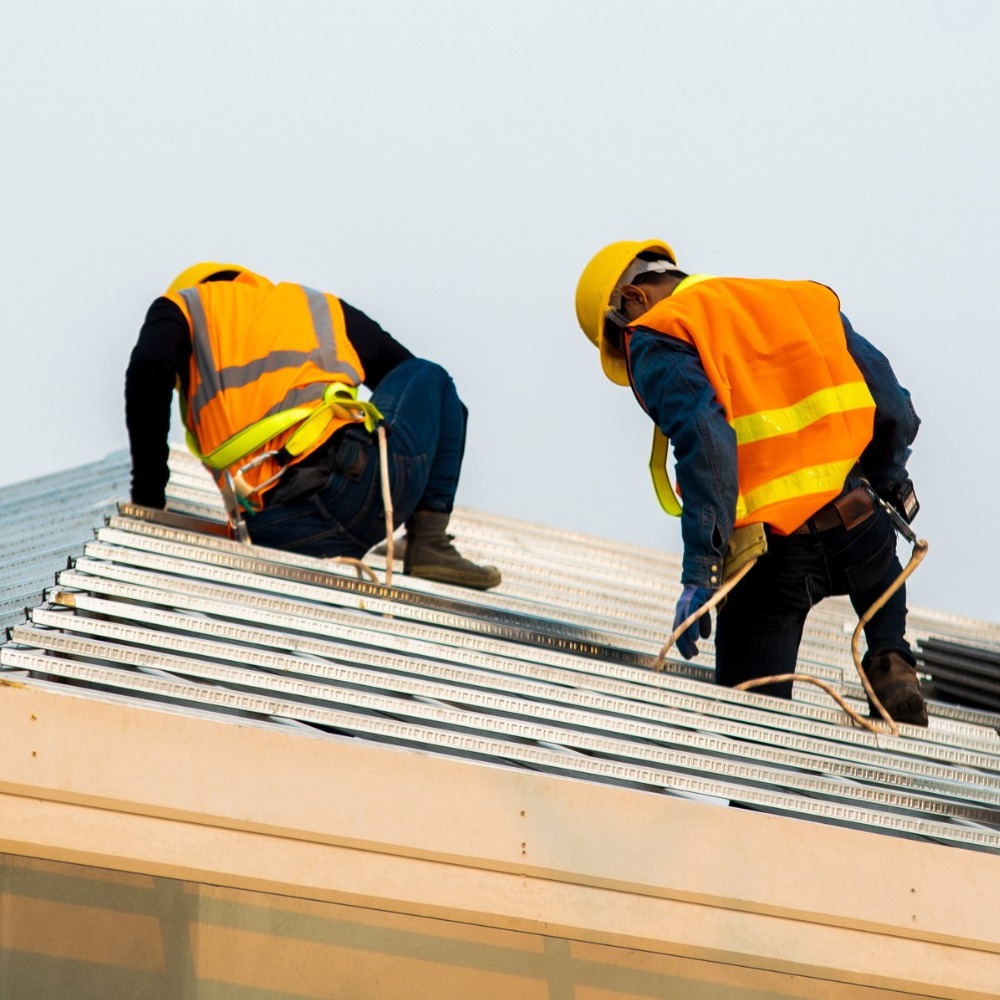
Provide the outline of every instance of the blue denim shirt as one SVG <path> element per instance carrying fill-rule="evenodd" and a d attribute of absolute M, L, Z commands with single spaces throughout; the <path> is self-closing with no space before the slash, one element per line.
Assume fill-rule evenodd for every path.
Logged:
<path fill-rule="evenodd" d="M 681 582 L 714 589 L 712 566 L 719 566 L 733 528 L 738 490 L 736 437 L 693 346 L 655 331 L 639 327 L 632 330 L 628 350 L 633 391 L 662 432 L 670 439 L 676 463 L 676 479 L 683 506 L 681 527 L 684 549 Z M 841 314 L 848 350 L 863 375 L 876 404 L 873 437 L 860 458 L 861 469 L 876 490 L 883 490 L 907 478 L 906 463 L 920 422 L 914 410 L 907 390 L 900 385 L 886 357 L 854 330 L 846 316 Z"/>

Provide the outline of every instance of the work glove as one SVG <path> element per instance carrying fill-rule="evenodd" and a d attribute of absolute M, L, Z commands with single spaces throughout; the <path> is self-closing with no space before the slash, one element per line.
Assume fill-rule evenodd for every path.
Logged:
<path fill-rule="evenodd" d="M 681 595 L 677 603 L 673 627 L 674 632 L 682 622 L 706 604 L 713 594 L 713 590 L 692 584 L 685 584 Z M 707 612 L 680 635 L 675 646 L 685 659 L 690 659 L 698 653 L 697 640 L 699 636 L 704 639 L 710 637 L 712 628 L 710 612 Z"/>

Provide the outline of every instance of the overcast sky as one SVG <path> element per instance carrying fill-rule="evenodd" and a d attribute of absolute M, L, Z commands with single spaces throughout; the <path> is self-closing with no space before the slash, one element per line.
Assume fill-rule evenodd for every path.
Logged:
<path fill-rule="evenodd" d="M 460 505 L 679 552 L 679 524 L 660 513 L 647 476 L 650 423 L 627 391 L 604 380 L 596 353 L 576 325 L 572 301 L 579 271 L 596 250 L 611 240 L 659 238 L 671 243 L 688 272 L 821 280 L 836 289 L 854 326 L 887 354 L 923 420 L 910 467 L 923 507 L 916 525 L 931 550 L 909 585 L 910 604 L 1000 622 L 1000 544 L 997 533 L 1000 346 L 995 313 L 1000 237 L 1000 4 L 987 0 L 710 0 L 632 4 L 580 0 L 477 3 L 469 0 L 149 3 L 33 0 L 6 4 L 0 25 L 0 81 L 3 87 L 0 276 L 5 307 L 0 486 L 88 462 L 124 447 L 123 372 L 146 308 L 178 271 L 200 259 L 235 261 L 273 277 L 325 288 L 366 311 L 415 352 L 449 367 L 472 414 Z"/>

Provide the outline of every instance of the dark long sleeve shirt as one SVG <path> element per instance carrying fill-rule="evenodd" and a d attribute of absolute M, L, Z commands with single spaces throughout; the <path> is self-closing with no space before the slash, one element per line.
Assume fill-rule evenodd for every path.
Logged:
<path fill-rule="evenodd" d="M 165 506 L 165 491 L 168 478 L 169 434 L 173 390 L 177 388 L 186 395 L 188 383 L 192 344 L 188 322 L 180 308 L 168 298 L 157 298 L 150 307 L 131 355 L 125 378 L 126 421 L 132 460 L 132 501 L 155 509 Z M 372 391 L 387 373 L 413 355 L 365 313 L 342 300 L 347 336 L 356 350 L 364 372 L 364 385 Z M 324 466 L 330 462 L 329 448 L 321 448 L 295 466 L 296 476 L 286 475 L 274 493 L 283 492 L 285 498 L 308 478 L 325 478 Z"/>
<path fill-rule="evenodd" d="M 681 581 L 713 589 L 711 567 L 719 565 L 734 524 L 738 489 L 736 436 L 706 374 L 696 349 L 682 341 L 639 326 L 632 334 L 629 349 L 634 389 L 658 427 L 671 440 L 676 464 L 676 478 L 683 502 L 681 530 L 684 549 Z M 920 423 L 907 390 L 900 385 L 886 357 L 854 330 L 846 316 L 841 315 L 848 349 L 864 378 L 876 404 L 873 436 L 860 458 L 861 470 L 876 490 L 882 491 L 907 478 L 906 463 Z"/>

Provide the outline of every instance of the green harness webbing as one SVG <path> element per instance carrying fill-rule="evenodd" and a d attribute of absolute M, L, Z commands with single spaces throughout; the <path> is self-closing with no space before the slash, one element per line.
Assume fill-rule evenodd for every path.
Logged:
<path fill-rule="evenodd" d="M 335 416 L 353 422 L 362 422 L 371 433 L 383 419 L 382 415 L 371 402 L 357 399 L 357 387 L 335 382 L 326 387 L 320 405 L 312 407 L 300 406 L 268 415 L 236 433 L 208 454 L 201 454 L 196 439 L 190 430 L 185 433 L 189 450 L 205 464 L 217 471 L 222 471 L 262 447 L 269 441 L 293 427 L 299 425 L 281 450 L 293 458 L 312 448 Z"/>
<path fill-rule="evenodd" d="M 653 438 L 649 466 L 655 492 L 662 509 L 671 516 L 681 516 L 682 507 L 672 487 L 666 465 L 668 456 L 669 443 L 668 439 L 659 428 L 654 426 Z"/>
<path fill-rule="evenodd" d="M 763 523 L 755 522 L 733 529 L 723 558 L 722 582 L 729 580 L 749 562 L 762 556 L 767 550 L 767 539 Z M 680 516 L 682 508 L 673 490 L 666 467 L 669 441 L 658 428 L 654 428 L 653 442 L 650 460 L 650 470 L 657 497 L 663 510 L 673 516 Z"/>

